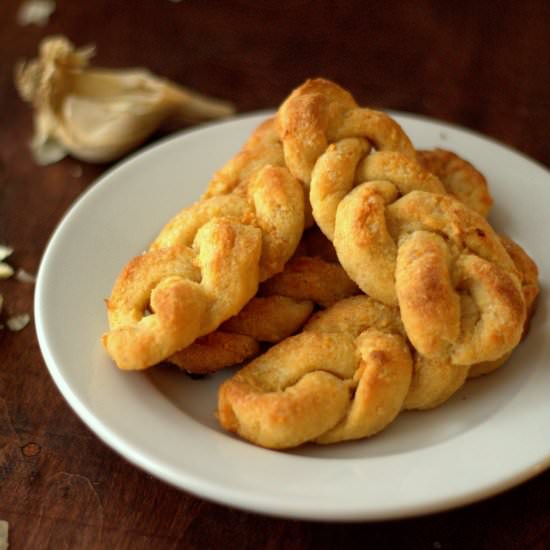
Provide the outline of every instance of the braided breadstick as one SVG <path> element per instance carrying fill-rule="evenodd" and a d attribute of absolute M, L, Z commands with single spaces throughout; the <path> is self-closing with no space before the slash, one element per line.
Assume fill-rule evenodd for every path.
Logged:
<path fill-rule="evenodd" d="M 356 296 L 339 302 L 330 308 L 314 316 L 304 327 L 304 331 L 326 332 L 333 333 L 348 333 L 355 337 L 365 330 L 375 327 L 379 329 L 391 328 L 391 332 L 397 333 L 406 339 L 404 327 L 397 308 L 384 305 L 377 301 L 365 296 Z M 403 409 L 426 409 L 433 408 L 443 403 L 464 384 L 470 367 L 466 365 L 455 365 L 445 359 L 430 359 L 421 355 L 409 345 L 413 360 L 413 373 L 410 384 L 403 402 Z"/>
<path fill-rule="evenodd" d="M 256 293 L 259 283 L 282 269 L 297 247 L 303 230 L 304 218 L 302 187 L 285 168 L 266 166 L 255 174 L 243 195 L 227 195 L 203 200 L 179 213 L 165 226 L 147 253 L 137 257 L 128 264 L 117 280 L 107 304 L 111 330 L 103 336 L 103 345 L 121 369 L 143 369 L 158 363 L 191 343 L 198 337 L 212 332 L 224 321 L 239 312 Z"/>
<path fill-rule="evenodd" d="M 437 176 L 443 184 L 447 192 L 480 214 L 486 217 L 493 202 L 488 190 L 486 179 L 473 165 L 452 152 L 440 149 L 417 151 L 417 160 L 423 168 Z M 520 246 L 513 241 L 501 235 L 499 239 L 515 264 L 521 279 L 522 289 L 526 304 L 527 314 L 527 321 L 531 317 L 538 292 L 538 273 L 536 265 Z M 468 378 L 491 372 L 506 362 L 512 352 L 507 352 L 499 359 L 472 365 L 469 371 Z M 364 172 L 363 176 L 368 176 Z"/>
<path fill-rule="evenodd" d="M 398 244 L 395 257 L 395 291 L 408 336 L 417 350 L 428 357 L 449 356 L 454 364 L 470 364 L 498 359 L 518 344 L 526 318 L 525 303 L 517 269 L 498 237 L 484 218 L 449 196 L 414 191 L 386 207 L 387 223 L 394 240 Z"/>
<path fill-rule="evenodd" d="M 308 82 L 293 92 L 280 108 L 278 117 L 287 165 L 295 175 L 310 185 L 310 200 L 315 220 L 327 237 L 333 241 L 341 265 L 362 290 L 374 298 L 391 305 L 399 305 L 408 337 L 419 352 L 428 357 L 463 364 L 496 360 L 512 349 L 519 340 L 525 318 L 525 306 L 516 268 L 492 229 L 482 217 L 444 193 L 445 189 L 437 177 L 423 169 L 414 159 L 408 140 L 402 130 L 385 115 L 377 115 L 378 124 L 357 124 L 365 110 L 356 108 L 349 95 L 333 83 L 319 80 Z M 379 151 L 366 156 L 372 143 Z"/>
<path fill-rule="evenodd" d="M 313 318 L 301 333 L 278 344 L 240 370 L 219 388 L 217 415 L 222 426 L 259 445 L 274 448 L 288 448 L 310 441 L 328 443 L 371 436 L 383 429 L 405 408 L 415 408 L 422 399 L 427 406 L 436 406 L 449 398 L 464 381 L 467 369 L 419 357 L 408 345 L 397 309 L 364 296 L 358 296 L 343 300 Z"/>

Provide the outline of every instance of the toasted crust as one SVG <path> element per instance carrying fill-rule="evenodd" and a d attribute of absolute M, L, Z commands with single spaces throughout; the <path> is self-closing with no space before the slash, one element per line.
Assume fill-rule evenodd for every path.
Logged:
<path fill-rule="evenodd" d="M 399 151 L 411 158 L 415 158 L 415 151 L 408 137 L 396 122 L 386 114 L 370 109 L 360 108 L 350 94 L 335 83 L 322 79 L 311 79 L 293 91 L 280 107 L 277 114 L 277 123 L 280 137 L 283 143 L 285 161 L 291 172 L 309 188 L 313 168 L 318 159 L 331 143 L 348 138 L 365 138 L 379 150 Z"/>
<path fill-rule="evenodd" d="M 290 260 L 284 270 L 267 281 L 261 287 L 261 293 L 269 295 L 279 294 L 297 299 L 305 299 L 310 300 L 322 306 L 326 307 L 341 299 L 351 296 L 360 292 L 357 286 L 347 275 L 339 264 L 325 261 L 317 257 L 300 256 Z"/>
<path fill-rule="evenodd" d="M 499 235 L 500 240 L 518 270 L 526 305 L 527 315 L 527 319 L 530 319 L 534 312 L 536 301 L 540 291 L 539 275 L 537 265 L 533 260 L 521 246 L 510 238 L 504 235 Z"/>
<path fill-rule="evenodd" d="M 260 169 L 268 165 L 282 167 L 284 163 L 283 147 L 278 135 L 273 116 L 261 123 L 251 135 L 237 155 L 231 159 L 219 170 L 213 176 L 209 183 L 203 198 L 210 198 L 216 196 L 229 194 L 238 189 L 246 188 L 249 181 Z"/>
<path fill-rule="evenodd" d="M 445 187 L 446 191 L 486 218 L 493 203 L 485 177 L 470 163 L 453 152 L 437 148 L 432 150 L 417 151 L 417 160 L 423 168 L 436 175 Z"/>
<path fill-rule="evenodd" d="M 276 343 L 300 330 L 312 313 L 314 304 L 311 300 L 298 300 L 282 295 L 275 295 L 267 297 L 257 297 L 250 301 L 241 312 L 224 323 L 219 329 L 228 332 L 247 335 L 260 342 Z"/>
<path fill-rule="evenodd" d="M 450 196 L 414 191 L 387 207 L 388 224 L 400 247 L 396 262 L 396 293 L 408 336 L 420 353 L 435 359 L 449 353 L 453 363 L 468 364 L 497 359 L 515 347 L 519 341 L 525 320 L 526 310 L 518 271 L 496 234 L 484 218 Z M 432 256 L 423 246 L 435 239 L 439 246 Z M 424 335 L 434 333 L 438 342 L 435 346 L 427 345 Z M 424 296 L 426 305 L 416 307 L 412 294 Z M 431 258 L 436 258 L 437 272 L 431 272 Z M 414 243 L 413 258 L 406 251 L 410 246 Z M 442 327 L 452 327 L 452 333 L 442 332 Z M 460 319 L 460 331 L 456 331 L 456 319 Z M 433 285 L 437 277 L 439 292 Z M 427 233 L 432 234 L 430 238 L 420 238 Z M 442 317 L 433 313 L 441 311 Z"/>
<path fill-rule="evenodd" d="M 419 352 L 434 359 L 449 354 L 453 362 L 463 364 L 497 359 L 517 345 L 525 319 L 525 307 L 517 269 L 495 233 L 484 218 L 450 196 L 422 191 L 412 191 L 398 199 L 391 183 L 376 181 L 362 184 L 345 197 L 338 208 L 334 243 L 343 266 L 352 279 L 368 294 L 386 303 L 399 305 L 408 336 Z M 469 312 L 473 307 L 480 314 L 474 319 Z"/>
<path fill-rule="evenodd" d="M 536 302 L 540 289 L 538 277 L 538 269 L 536 264 L 519 244 L 504 235 L 499 235 L 500 240 L 516 266 L 518 270 L 522 287 L 526 308 L 526 320 L 523 327 L 522 338 L 526 336 L 528 331 L 531 318 L 535 312 Z M 512 350 L 496 360 L 478 363 L 471 366 L 468 373 L 468 378 L 474 378 L 492 372 L 507 362 L 512 352 Z"/>
<path fill-rule="evenodd" d="M 290 174 L 287 168 L 268 166 L 262 168 L 251 176 L 244 196 L 237 194 L 231 194 L 204 199 L 183 210 L 168 222 L 151 245 L 152 250 L 179 245 L 191 246 L 198 229 L 210 220 L 219 217 L 229 217 L 242 224 L 255 226 L 261 228 L 262 244 L 260 263 L 260 280 L 264 280 L 283 269 L 286 262 L 298 246 L 304 227 L 304 199 L 302 187 Z"/>
<path fill-rule="evenodd" d="M 360 295 L 339 301 L 330 308 L 313 316 L 304 327 L 304 331 L 339 333 L 349 334 L 356 336 L 370 327 L 375 326 L 385 332 L 406 336 L 405 331 L 398 308 L 388 306 L 364 295 Z M 468 366 L 455 365 L 448 359 L 430 359 L 419 354 L 412 346 L 411 349 L 414 366 L 413 374 L 410 387 L 403 403 L 403 409 L 427 409 L 435 407 L 446 401 L 462 386 L 468 373 Z"/>
<path fill-rule="evenodd" d="M 217 330 L 196 340 L 189 346 L 170 356 L 169 362 L 176 365 L 190 373 L 199 374 L 209 374 L 217 371 L 229 365 L 238 365 L 260 353 L 260 345 L 256 339 L 242 334 L 229 333 Z"/>

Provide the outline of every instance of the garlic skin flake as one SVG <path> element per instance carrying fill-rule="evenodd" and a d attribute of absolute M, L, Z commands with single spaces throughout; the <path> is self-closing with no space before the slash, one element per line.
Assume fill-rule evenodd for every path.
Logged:
<path fill-rule="evenodd" d="M 115 70 L 89 67 L 89 61 L 95 51 L 93 47 L 75 48 L 69 40 L 61 36 L 45 38 L 40 45 L 38 58 L 31 61 L 18 63 L 15 72 L 15 83 L 21 97 L 33 105 L 35 128 L 31 145 L 36 161 L 41 164 L 56 162 L 68 154 L 89 162 L 105 162 L 117 159 L 138 146 L 166 121 L 197 122 L 231 115 L 235 111 L 229 103 L 204 96 L 140 69 Z"/>
<path fill-rule="evenodd" d="M 15 273 L 15 279 L 19 282 L 23 283 L 32 284 L 36 283 L 36 275 L 32 274 L 21 268 L 19 268 Z"/>
<path fill-rule="evenodd" d="M 15 315 L 11 317 L 6 320 L 6 325 L 9 330 L 13 332 L 18 332 L 22 330 L 29 324 L 30 320 L 30 315 L 25 313 L 23 314 Z"/>
<path fill-rule="evenodd" d="M 49 21 L 50 16 L 53 14 L 56 8 L 56 2 L 53 0 L 26 0 L 21 4 L 17 14 L 17 23 L 22 26 L 33 24 L 42 27 L 46 25 Z"/>

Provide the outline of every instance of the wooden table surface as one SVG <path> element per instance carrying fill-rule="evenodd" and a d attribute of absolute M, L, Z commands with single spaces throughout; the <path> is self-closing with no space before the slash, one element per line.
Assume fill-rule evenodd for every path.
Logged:
<path fill-rule="evenodd" d="M 18 97 L 12 83 L 12 69 L 17 59 L 33 57 L 41 37 L 61 32 L 80 45 L 97 44 L 96 65 L 116 67 L 142 66 L 190 87 L 234 102 L 240 112 L 277 106 L 292 88 L 309 76 L 326 76 L 348 88 L 362 104 L 417 113 L 463 125 L 503 142 L 550 167 L 550 6 L 546 0 L 487 2 L 317 2 L 306 0 L 291 2 L 169 0 L 96 0 L 89 2 L 60 0 L 47 26 L 19 26 L 15 20 L 19 1 L 3 0 L 0 23 L 0 242 L 15 247 L 11 263 L 35 273 L 51 232 L 70 205 L 107 167 L 90 165 L 68 158 L 47 168 L 34 165 L 27 146 L 32 130 L 31 110 Z M 211 503 L 164 484 L 126 462 L 89 431 L 67 405 L 47 373 L 32 324 L 20 332 L 0 331 L 0 519 L 9 521 L 11 549 L 46 549 L 285 548 L 385 548 L 456 549 L 550 548 L 550 471 L 494 498 L 459 509 L 425 517 L 384 523 L 338 524 L 273 519 Z M 12 280 L 0 281 L 6 314 L 33 310 L 33 286 Z"/>

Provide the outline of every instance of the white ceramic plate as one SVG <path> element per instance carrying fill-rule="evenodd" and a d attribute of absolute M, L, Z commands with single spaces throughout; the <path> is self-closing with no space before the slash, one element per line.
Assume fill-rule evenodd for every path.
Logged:
<path fill-rule="evenodd" d="M 104 300 L 121 268 L 134 255 L 140 253 L 173 214 L 199 197 L 215 169 L 223 165 L 240 147 L 254 127 L 268 115 L 264 112 L 185 132 L 137 154 L 107 173 L 76 202 L 57 228 L 44 254 L 36 286 L 35 317 L 40 346 L 53 379 L 74 410 L 102 440 L 141 468 L 174 485 L 208 499 L 247 510 L 287 517 L 340 520 L 368 520 L 404 517 L 452 508 L 498 493 L 544 470 L 550 463 L 550 370 L 549 305 L 550 255 L 547 248 L 550 231 L 550 175 L 545 169 L 519 154 L 472 132 L 410 115 L 395 115 L 418 148 L 445 147 L 471 160 L 488 178 L 496 201 L 492 217 L 496 228 L 511 235 L 538 261 L 543 289 L 529 335 L 506 366 L 486 378 L 470 382 L 444 405 L 432 411 L 403 413 L 390 427 L 372 439 L 324 447 L 309 445 L 291 452 L 277 452 L 258 448 L 222 432 L 215 419 L 216 390 L 226 373 L 195 381 L 175 369 L 153 369 L 143 374 L 117 371 L 102 349 L 99 338 L 107 326 Z"/>

